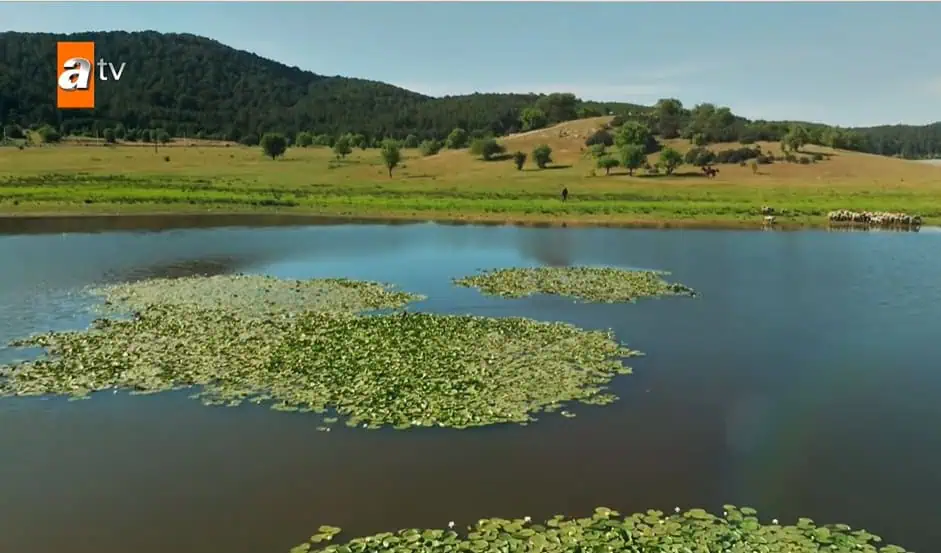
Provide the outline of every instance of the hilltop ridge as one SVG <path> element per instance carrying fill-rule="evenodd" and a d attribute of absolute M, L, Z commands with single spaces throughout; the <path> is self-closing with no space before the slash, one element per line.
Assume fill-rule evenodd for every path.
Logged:
<path fill-rule="evenodd" d="M 239 140 L 268 131 L 281 131 L 291 136 L 301 131 L 334 136 L 348 132 L 361 133 L 373 142 L 384 137 L 404 138 L 411 133 L 420 139 L 443 138 L 455 127 L 500 136 L 523 131 L 520 115 L 546 95 L 482 93 L 436 98 L 378 81 L 336 76 L 325 76 L 274 61 L 198 35 L 152 32 L 107 31 L 66 34 L 0 32 L 0 124 L 23 126 L 53 125 L 65 134 L 93 133 L 95 128 L 122 126 L 129 129 L 165 129 L 171 134 L 231 140 Z M 731 110 L 708 104 L 700 111 L 681 106 L 666 124 L 651 106 L 580 99 L 569 116 L 549 116 L 549 124 L 572 118 L 611 114 L 643 118 L 667 140 L 688 131 L 698 117 L 711 142 L 780 140 L 794 122 L 751 121 L 734 115 Z M 99 56 L 128 63 L 128 70 L 119 85 L 98 86 L 98 109 L 72 112 L 55 110 L 55 92 L 44 69 L 55 66 L 55 42 L 63 40 L 94 40 Z M 912 158 L 941 157 L 941 122 L 923 126 L 891 125 L 853 129 L 853 143 L 841 146 L 864 152 Z M 826 124 L 800 123 L 818 134 L 826 131 Z"/>

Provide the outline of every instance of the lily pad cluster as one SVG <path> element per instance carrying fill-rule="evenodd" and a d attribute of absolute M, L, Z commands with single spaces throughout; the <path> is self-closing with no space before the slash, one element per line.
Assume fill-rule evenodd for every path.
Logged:
<path fill-rule="evenodd" d="M 424 296 L 391 290 L 389 286 L 379 283 L 338 278 L 303 280 L 286 280 L 264 275 L 238 275 L 197 276 L 178 278 L 161 278 L 90 288 L 90 293 L 107 298 L 106 306 L 114 310 L 139 311 L 153 305 L 171 305 L 230 310 L 244 317 L 254 317 L 277 313 L 286 313 L 310 311 L 341 311 L 352 312 L 401 307 L 410 302 L 421 300 Z"/>
<path fill-rule="evenodd" d="M 667 273 L 657 271 L 631 270 L 608 267 L 540 267 L 536 268 L 510 268 L 484 271 L 477 275 L 454 279 L 456 285 L 476 288 L 485 294 L 511 298 L 517 298 L 538 294 L 547 294 L 571 297 L 591 302 L 613 303 L 634 301 L 639 298 L 672 295 L 696 295 L 694 290 L 682 284 L 667 282 L 661 277 Z"/>
<path fill-rule="evenodd" d="M 905 549 L 892 545 L 880 546 L 881 538 L 864 530 L 854 530 L 843 524 L 817 526 L 811 519 L 802 518 L 794 525 L 781 525 L 775 520 L 768 524 L 761 523 L 754 509 L 727 505 L 721 518 L 699 509 L 669 514 L 654 510 L 623 517 L 616 511 L 603 507 L 598 507 L 592 517 L 569 519 L 559 515 L 541 523 L 532 523 L 529 517 L 513 520 L 494 518 L 480 520 L 466 532 L 459 533 L 451 529 L 408 529 L 353 539 L 344 544 L 323 545 L 341 532 L 339 528 L 324 525 L 309 541 L 292 548 L 290 553 L 383 553 L 520 552 L 613 552 L 636 553 L 666 552 L 817 553 L 906 553 Z"/>
<path fill-rule="evenodd" d="M 94 391 L 117 388 L 149 393 L 200 385 L 199 397 L 211 404 L 237 405 L 246 400 L 271 401 L 277 410 L 330 411 L 347 417 L 347 424 L 377 428 L 383 425 L 467 427 L 499 423 L 528 423 L 536 412 L 556 410 L 567 401 L 602 404 L 616 399 L 603 388 L 616 375 L 630 372 L 619 359 L 636 353 L 617 343 L 609 332 L 586 331 L 567 324 L 540 322 L 526 319 L 408 313 L 387 315 L 362 315 L 334 310 L 246 317 L 230 309 L 195 307 L 191 304 L 149 304 L 128 320 L 97 319 L 88 331 L 46 333 L 13 344 L 44 347 L 50 356 L 0 368 L 0 395 L 66 394 L 81 398 Z"/>

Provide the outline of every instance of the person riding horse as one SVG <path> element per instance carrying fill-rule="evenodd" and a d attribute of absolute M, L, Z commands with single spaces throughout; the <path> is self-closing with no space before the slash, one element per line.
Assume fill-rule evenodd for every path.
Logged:
<path fill-rule="evenodd" d="M 710 166 L 703 166 L 702 171 L 708 178 L 712 178 L 716 176 L 719 172 L 719 168 L 714 168 Z"/>

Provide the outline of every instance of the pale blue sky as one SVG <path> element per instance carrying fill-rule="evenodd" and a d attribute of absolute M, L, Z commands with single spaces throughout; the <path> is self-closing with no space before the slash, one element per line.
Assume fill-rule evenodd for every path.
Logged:
<path fill-rule="evenodd" d="M 734 112 L 753 118 L 814 120 L 843 125 L 922 124 L 941 120 L 941 3 L 528 3 L 130 3 L 28 3 L 0 2 L 0 30 L 66 32 L 81 30 L 146 30 L 194 33 L 292 65 L 327 75 L 345 75 L 384 81 L 432 95 L 495 91 L 536 92 L 569 91 L 587 99 L 627 101 L 648 104 L 663 96 L 680 98 L 686 105 L 707 101 L 730 106 Z"/>

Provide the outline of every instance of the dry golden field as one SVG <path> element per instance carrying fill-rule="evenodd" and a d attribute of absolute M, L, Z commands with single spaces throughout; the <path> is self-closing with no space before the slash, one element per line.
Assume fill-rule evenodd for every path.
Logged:
<path fill-rule="evenodd" d="M 261 149 L 223 143 L 187 140 L 156 148 L 145 144 L 105 146 L 92 140 L 21 149 L 0 147 L 0 212 L 7 214 L 36 213 L 213 212 L 276 211 L 332 215 L 570 223 L 720 224 L 761 224 L 760 209 L 764 204 L 789 213 L 779 223 L 816 224 L 825 222 L 825 213 L 837 209 L 901 211 L 921 215 L 929 222 L 941 220 L 941 166 L 807 145 L 804 154 L 821 153 L 826 159 L 808 165 L 780 162 L 760 166 L 757 174 L 747 165 L 722 164 L 717 177 L 706 179 L 696 167 L 681 166 L 674 175 L 645 175 L 643 169 L 632 176 L 617 168 L 606 177 L 586 152 L 583 140 L 609 118 L 592 118 L 499 139 L 510 153 L 519 150 L 529 154 L 536 145 L 547 144 L 553 149 L 551 167 L 541 170 L 529 161 L 521 172 L 509 160 L 483 161 L 462 150 L 449 150 L 424 158 L 415 150 L 406 150 L 403 161 L 390 179 L 376 149 L 359 150 L 339 161 L 328 148 L 289 148 L 285 156 L 274 161 L 263 156 Z M 684 153 L 690 147 L 687 140 L 671 140 L 666 143 Z M 762 143 L 762 150 L 780 155 L 778 144 Z M 566 203 L 558 197 L 563 186 L 572 194 Z M 710 149 L 738 148 L 739 144 L 717 144 Z"/>

